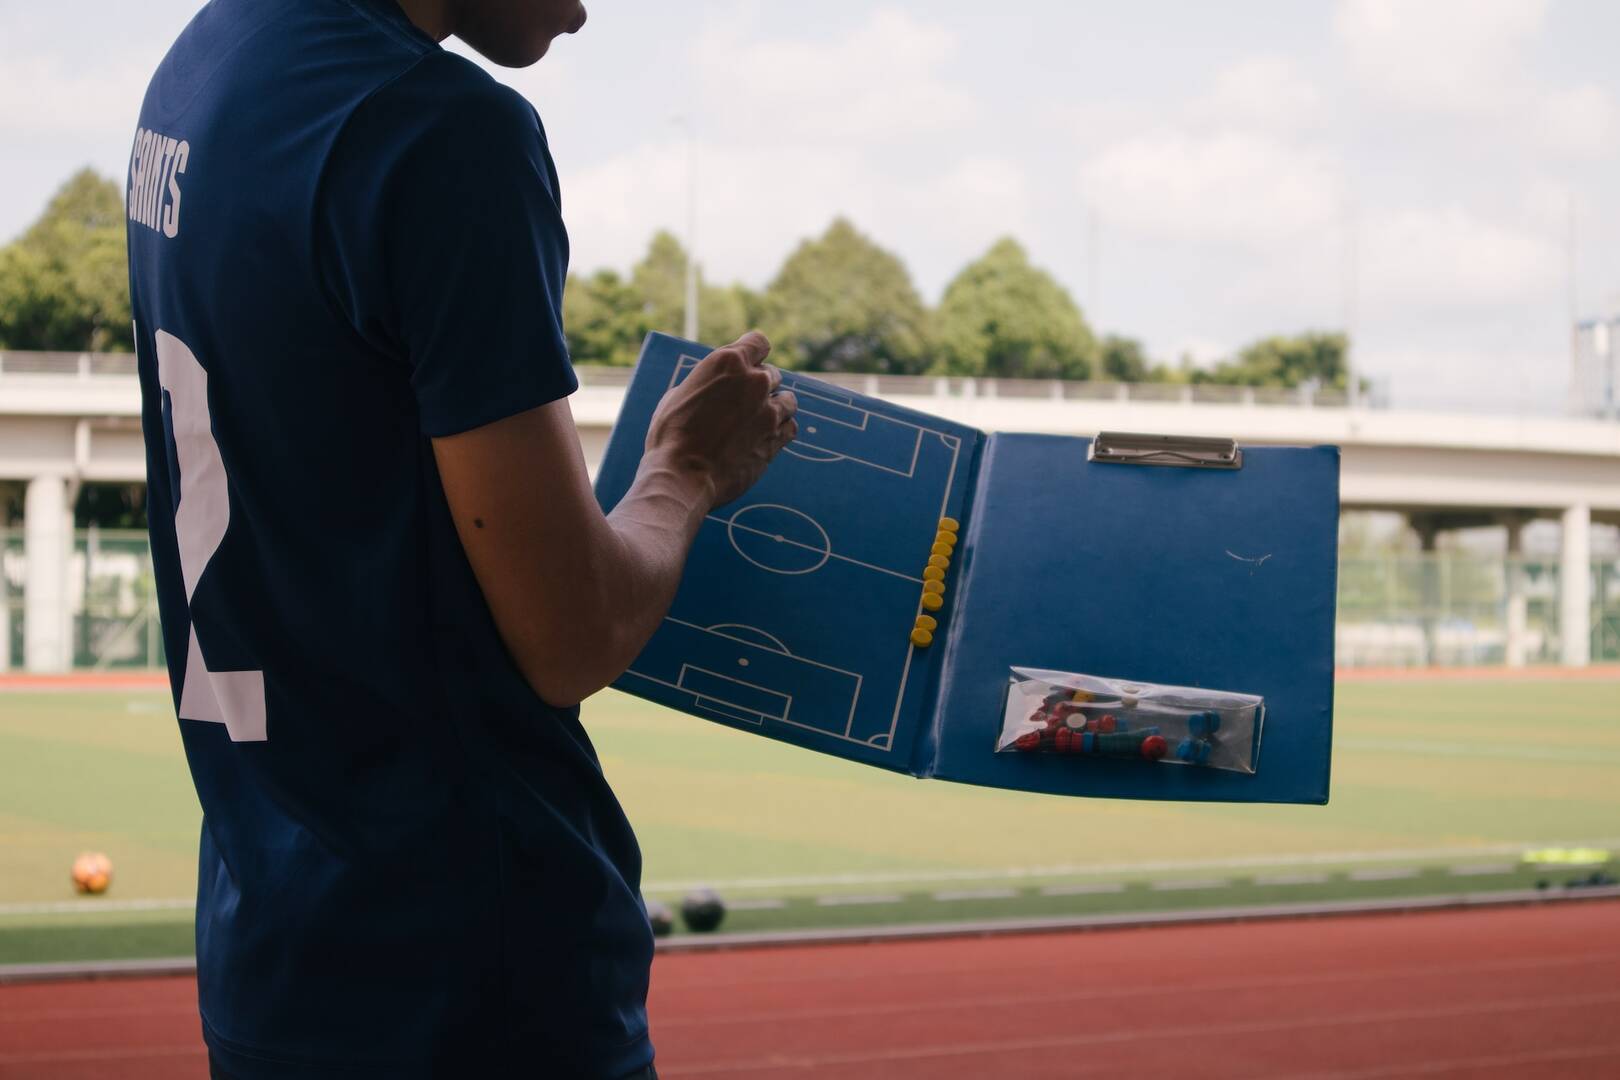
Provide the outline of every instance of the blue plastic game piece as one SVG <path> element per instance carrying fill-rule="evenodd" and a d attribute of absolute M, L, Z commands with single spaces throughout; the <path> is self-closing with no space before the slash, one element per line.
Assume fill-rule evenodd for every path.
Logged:
<path fill-rule="evenodd" d="M 1196 764 L 1207 764 L 1212 754 L 1213 748 L 1213 744 L 1208 741 L 1198 741 L 1196 748 Z"/>
<path fill-rule="evenodd" d="M 1194 762 L 1196 755 L 1196 750 L 1194 740 L 1190 738 L 1183 738 L 1176 746 L 1175 755 L 1178 760 L 1189 762 Z"/>
<path fill-rule="evenodd" d="M 1082 752 L 1089 753 L 1095 752 L 1095 747 L 1096 735 L 1089 731 L 1082 734 L 1081 739 L 1081 746 Z"/>
<path fill-rule="evenodd" d="M 1209 732 L 1207 714 L 1202 712 L 1190 714 L 1187 721 L 1189 733 L 1192 737 L 1199 738 L 1206 736 Z"/>

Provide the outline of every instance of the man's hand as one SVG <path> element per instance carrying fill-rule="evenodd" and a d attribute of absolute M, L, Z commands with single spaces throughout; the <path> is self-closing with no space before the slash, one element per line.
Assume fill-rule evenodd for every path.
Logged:
<path fill-rule="evenodd" d="M 707 509 L 732 501 L 754 484 L 780 449 L 797 436 L 796 396 L 780 388 L 781 371 L 764 362 L 772 347 L 764 335 L 754 330 L 703 359 L 683 381 L 663 398 L 651 422 L 646 443 L 647 456 L 667 456 L 671 466 L 704 478 L 713 491 Z"/>
<path fill-rule="evenodd" d="M 540 698 L 556 706 L 571 706 L 616 679 L 645 645 L 672 603 L 691 543 L 709 510 L 744 493 L 796 431 L 794 396 L 779 390 L 780 373 L 763 363 L 770 343 L 755 332 L 705 358 L 661 403 L 650 428 L 648 445 L 634 484 L 609 517 L 603 515 L 594 497 L 566 398 L 467 432 L 432 441 L 440 476 L 459 536 L 505 645 Z"/>

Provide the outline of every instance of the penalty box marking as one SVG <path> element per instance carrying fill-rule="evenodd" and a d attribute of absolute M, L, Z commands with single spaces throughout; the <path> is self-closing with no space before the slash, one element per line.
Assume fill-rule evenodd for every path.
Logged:
<path fill-rule="evenodd" d="M 683 660 L 675 683 L 631 668 L 627 673 L 646 680 L 693 696 L 699 707 L 749 723 L 760 724 L 768 717 L 781 723 L 863 745 L 876 745 L 875 741 L 858 739 L 851 735 L 865 677 L 859 673 L 793 654 L 774 635 L 754 627 L 731 623 L 707 627 L 668 615 L 665 622 L 757 651 L 754 660 L 780 657 L 797 665 L 818 668 L 848 678 L 849 706 L 843 731 L 791 718 L 791 706 L 796 696 L 755 683 L 718 673 Z M 695 689 L 688 671 L 700 672 L 705 676 L 783 699 L 787 702 L 781 715 L 760 711 L 750 705 L 718 696 L 732 690 Z M 769 645 L 730 633 L 725 630 L 748 632 L 771 641 Z M 749 715 L 739 717 L 727 711 L 728 707 Z M 746 663 L 749 657 L 739 657 L 739 663 Z M 708 686 L 700 677 L 697 683 Z"/>
<path fill-rule="evenodd" d="M 819 433 L 815 425 L 800 422 L 800 437 L 783 449 L 792 456 L 814 462 L 848 461 L 907 479 L 915 478 L 920 456 L 922 438 L 925 433 L 938 436 L 944 445 L 958 451 L 960 438 L 915 423 L 857 407 L 853 403 L 853 398 L 831 387 L 806 386 L 805 377 L 785 373 L 783 385 L 794 392 L 800 401 L 799 413 L 856 433 L 879 437 L 870 424 L 874 416 L 884 424 L 910 430 L 910 451 L 908 460 L 904 441 L 896 447 L 895 462 L 904 464 L 904 468 L 863 457 L 848 447 L 835 449 L 819 444 L 813 437 Z M 683 353 L 677 360 L 668 386 L 672 389 L 701 359 Z M 845 418 L 836 415 L 841 409 Z"/>
<path fill-rule="evenodd" d="M 760 725 L 767 718 L 785 722 L 790 713 L 793 699 L 791 695 L 687 663 L 682 663 L 676 686 L 692 693 L 699 703 L 712 702 L 738 710 L 747 715 L 741 719 Z M 749 705 L 720 695 L 727 692 L 742 697 L 754 697 L 755 705 Z M 769 705 L 772 698 L 781 701 L 779 709 L 761 708 L 756 706 Z M 753 691 L 752 696 L 745 691 Z"/>

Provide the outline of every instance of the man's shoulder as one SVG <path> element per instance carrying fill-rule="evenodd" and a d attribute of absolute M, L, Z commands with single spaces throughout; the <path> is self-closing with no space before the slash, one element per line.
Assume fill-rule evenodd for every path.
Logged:
<path fill-rule="evenodd" d="M 525 131 L 538 130 L 537 113 L 520 93 L 501 83 L 473 61 L 441 49 L 423 56 L 378 91 L 368 104 L 379 119 L 402 119 L 417 127 L 474 127 L 481 129 L 505 127 Z"/>

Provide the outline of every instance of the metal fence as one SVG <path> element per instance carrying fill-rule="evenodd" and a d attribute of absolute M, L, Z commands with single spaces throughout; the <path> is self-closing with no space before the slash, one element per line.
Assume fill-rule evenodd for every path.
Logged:
<path fill-rule="evenodd" d="M 1530 664 L 1556 662 L 1559 656 L 1559 565 L 1556 560 L 1495 558 L 1445 553 L 1345 555 L 1339 567 L 1337 656 L 1340 666 L 1499 665 L 1507 660 L 1509 622 L 1515 618 L 1512 582 L 1517 577 L 1524 660 Z M 147 538 L 143 531 L 77 530 L 67 592 L 72 609 L 72 662 L 83 669 L 155 668 L 164 663 Z M 25 622 L 23 540 L 20 528 L 0 531 L 0 669 L 22 667 Z M 1593 661 L 1620 661 L 1620 559 L 1602 559 L 1591 563 L 1593 608 L 1590 629 Z"/>
<path fill-rule="evenodd" d="M 145 531 L 90 529 L 76 530 L 66 592 L 72 612 L 71 629 L 72 666 L 83 669 L 161 668 L 164 659 L 148 540 Z M 20 669 L 24 664 L 25 604 L 25 569 L 21 529 L 0 531 L 0 631 L 0 642 L 6 649 L 0 668 Z"/>
<path fill-rule="evenodd" d="M 1507 659 L 1510 624 L 1515 620 L 1515 590 L 1524 662 L 1532 664 L 1556 662 L 1560 656 L 1560 566 L 1558 560 L 1489 558 L 1457 553 L 1348 556 L 1341 558 L 1338 596 L 1337 659 L 1341 666 L 1451 666 L 1503 664 Z M 1592 576 L 1591 654 L 1594 661 L 1620 661 L 1620 560 L 1593 560 L 1589 571 Z"/>

